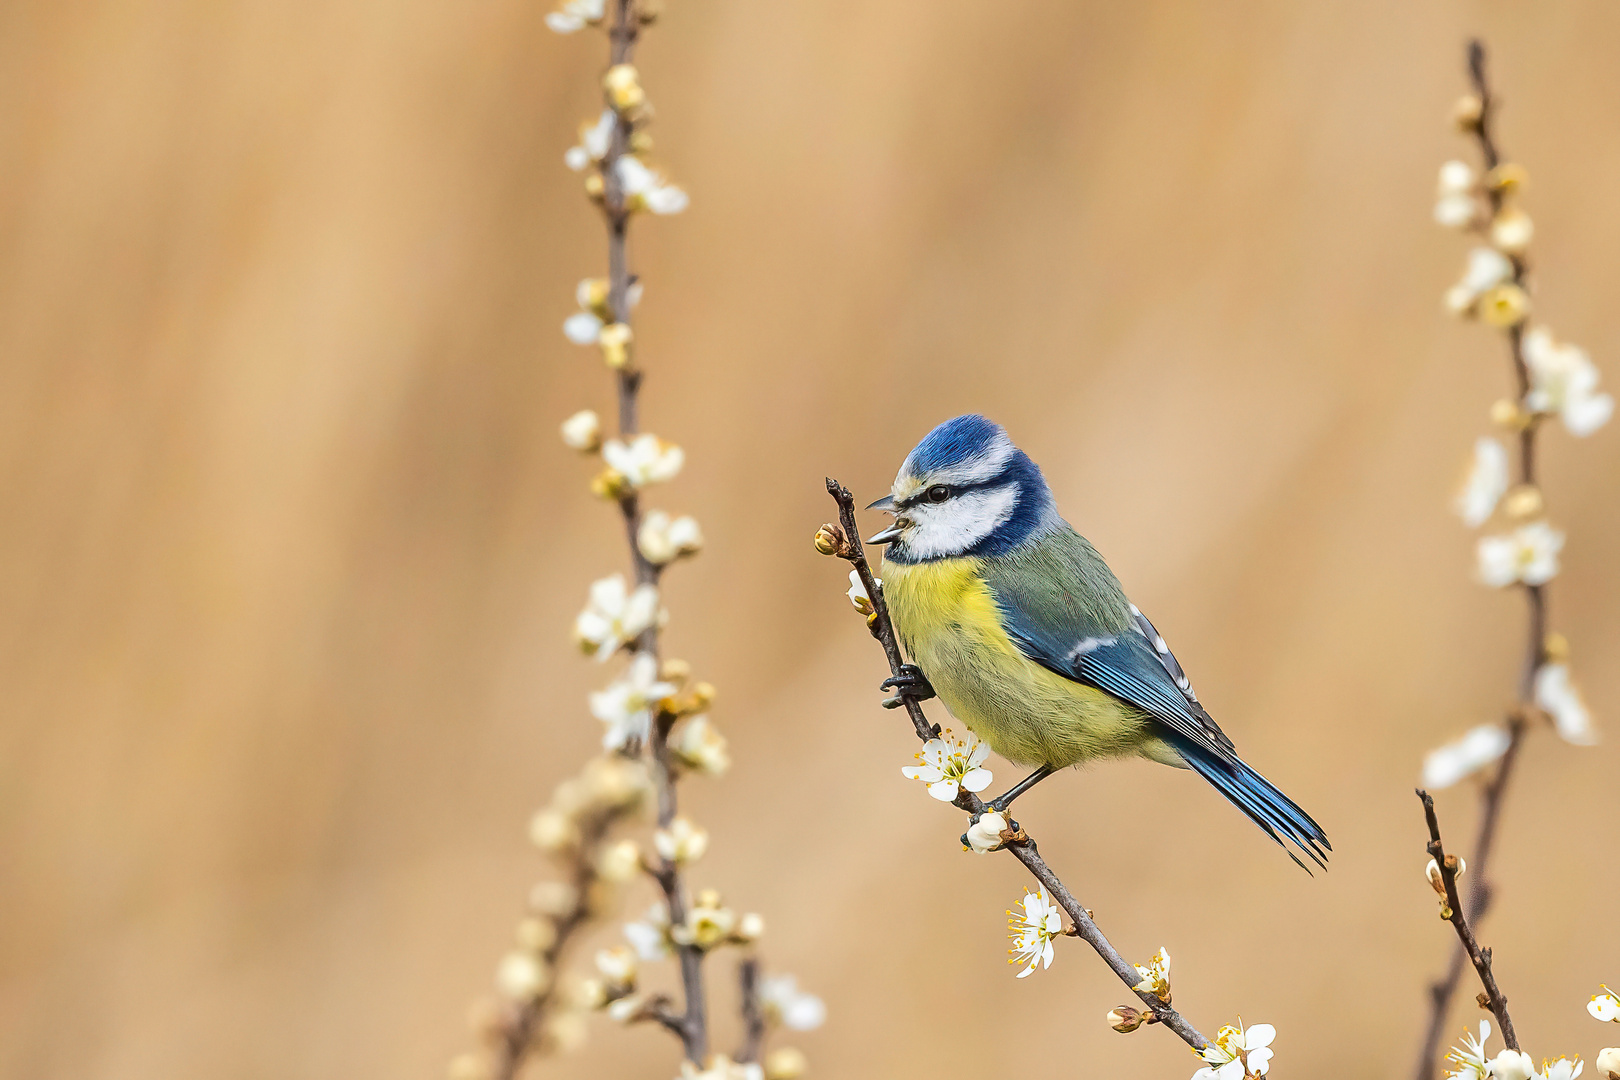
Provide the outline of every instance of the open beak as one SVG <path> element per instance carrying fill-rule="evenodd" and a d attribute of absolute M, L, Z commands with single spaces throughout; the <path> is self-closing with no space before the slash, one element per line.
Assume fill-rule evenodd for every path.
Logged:
<path fill-rule="evenodd" d="M 868 538 L 867 543 L 881 545 L 890 543 L 900 538 L 902 531 L 902 523 L 897 521 L 886 529 Z"/>
<path fill-rule="evenodd" d="M 889 512 L 893 512 L 894 508 L 894 499 L 891 494 L 873 502 L 866 507 L 867 510 L 877 509 Z"/>

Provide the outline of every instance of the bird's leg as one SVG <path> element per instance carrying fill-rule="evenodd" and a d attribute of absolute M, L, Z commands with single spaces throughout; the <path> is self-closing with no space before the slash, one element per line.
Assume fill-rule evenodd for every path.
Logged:
<path fill-rule="evenodd" d="M 884 708 L 893 709 L 903 706 L 906 696 L 918 701 L 935 698 L 935 691 L 920 669 L 913 664 L 901 664 L 900 674 L 884 680 L 880 685 L 880 689 L 894 689 L 897 695 L 882 702 Z"/>
<path fill-rule="evenodd" d="M 1055 767 L 1048 765 L 1042 765 L 1034 772 L 1003 794 L 986 802 L 986 808 L 994 812 L 1004 812 L 1015 799 L 1055 772 Z"/>

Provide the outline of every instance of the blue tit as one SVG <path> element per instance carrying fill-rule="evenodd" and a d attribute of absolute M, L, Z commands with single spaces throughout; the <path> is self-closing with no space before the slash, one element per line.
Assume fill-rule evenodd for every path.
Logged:
<path fill-rule="evenodd" d="M 889 496 L 868 507 L 891 512 L 896 520 L 868 542 L 887 545 L 880 575 L 898 637 L 914 664 L 889 683 L 910 696 L 938 696 L 953 714 L 1000 755 L 1036 772 L 990 804 L 998 811 L 1053 771 L 1093 760 L 1134 755 L 1199 773 L 1294 857 L 1285 839 L 1321 866 L 1331 846 L 1319 825 L 1286 795 L 1237 756 L 1234 745 L 1201 706 L 1181 666 L 1154 626 L 1129 600 L 1098 551 L 1061 517 L 1039 467 L 997 425 L 979 415 L 965 415 L 935 427 L 906 457 Z"/>

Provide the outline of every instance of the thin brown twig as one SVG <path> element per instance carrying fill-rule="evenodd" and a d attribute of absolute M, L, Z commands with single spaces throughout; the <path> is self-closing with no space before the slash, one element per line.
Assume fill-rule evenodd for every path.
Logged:
<path fill-rule="evenodd" d="M 1500 989 L 1493 972 L 1491 950 L 1480 946 L 1464 912 L 1457 885 L 1460 866 L 1456 856 L 1445 853 L 1433 799 L 1426 790 L 1417 789 L 1416 793 L 1422 802 L 1430 837 L 1425 849 L 1437 865 L 1445 895 L 1445 908 L 1442 913 L 1452 925 L 1484 988 L 1486 1005 L 1496 1018 L 1508 1048 L 1514 1050 L 1520 1049 L 1512 1021 L 1507 1009 L 1507 999 Z"/>
<path fill-rule="evenodd" d="M 1524 715 L 1532 707 L 1536 674 L 1546 660 L 1548 588 L 1545 585 L 1522 585 L 1527 601 L 1527 641 L 1517 690 L 1517 707 L 1508 716 L 1509 744 L 1493 775 L 1480 789 L 1480 826 L 1470 864 L 1472 875 L 1465 917 L 1476 926 L 1489 909 L 1493 891 L 1487 872 L 1508 783 L 1528 727 Z M 1430 1013 L 1415 1073 L 1416 1080 L 1434 1080 L 1447 1019 L 1468 956 L 1461 942 L 1449 960 L 1445 973 L 1429 987 Z M 1507 336 L 1513 375 L 1521 411 L 1527 416 L 1517 438 L 1517 480 L 1524 485 L 1535 485 L 1537 481 L 1536 435 L 1539 433 L 1539 417 L 1521 409 L 1531 388 L 1530 373 L 1524 353 L 1523 322 L 1510 329 Z M 1482 41 L 1470 41 L 1467 52 L 1467 69 L 1475 98 L 1479 104 L 1478 121 L 1470 127 L 1487 171 L 1499 166 L 1503 159 L 1492 128 L 1498 101 L 1492 93 L 1486 71 L 1486 53 Z M 1512 283 L 1526 290 L 1527 261 L 1520 255 L 1511 255 Z M 1494 184 L 1485 185 L 1492 218 L 1502 209 L 1502 193 Z"/>
<path fill-rule="evenodd" d="M 1097 926 L 1090 913 L 1074 896 L 1038 853 L 1036 842 L 1020 829 L 1017 838 L 1007 841 L 1005 846 L 1031 873 L 1068 915 L 1073 925 L 1073 934 L 1086 941 L 1113 971 L 1151 1011 L 1155 1018 L 1198 1052 L 1208 1047 L 1208 1040 L 1177 1011 L 1150 992 L 1135 989 L 1141 978 L 1135 966 L 1124 959 Z M 844 540 L 837 554 L 852 564 L 874 608 L 869 625 L 885 652 L 892 675 L 900 677 L 903 660 L 886 601 L 867 561 L 855 518 L 855 501 L 850 492 L 830 477 L 825 486 L 837 504 Z M 929 722 L 916 698 L 902 691 L 900 695 L 919 740 L 926 741 L 938 737 L 939 727 Z M 962 788 L 953 803 L 976 819 L 987 807 L 976 795 Z"/>
<path fill-rule="evenodd" d="M 759 991 L 760 967 L 757 957 L 747 956 L 739 963 L 738 974 L 742 1017 L 744 1022 L 744 1038 L 734 1058 L 737 1063 L 746 1064 L 758 1061 L 763 1048 L 767 1027 Z"/>

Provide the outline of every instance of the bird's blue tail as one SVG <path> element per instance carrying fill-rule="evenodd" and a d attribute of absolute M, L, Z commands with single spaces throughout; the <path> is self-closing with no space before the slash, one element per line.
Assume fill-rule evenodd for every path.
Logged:
<path fill-rule="evenodd" d="M 1313 819 L 1277 787 L 1233 754 L 1218 755 L 1204 747 L 1185 741 L 1176 747 L 1188 765 L 1206 779 L 1277 842 L 1302 869 L 1309 870 L 1286 845 L 1285 838 L 1320 867 L 1326 868 L 1325 857 L 1331 846 L 1325 834 Z"/>

